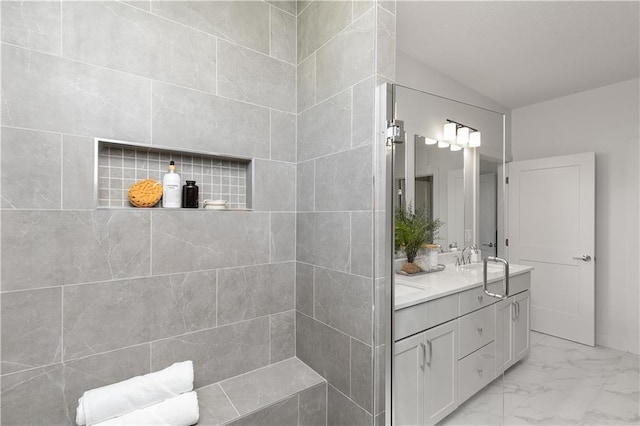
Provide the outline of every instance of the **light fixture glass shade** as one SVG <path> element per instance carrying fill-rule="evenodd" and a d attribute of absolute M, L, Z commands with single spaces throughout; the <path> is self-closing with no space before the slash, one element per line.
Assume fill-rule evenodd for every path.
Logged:
<path fill-rule="evenodd" d="M 444 125 L 443 138 L 446 141 L 455 141 L 456 139 L 456 130 L 457 126 L 456 123 L 449 122 Z"/>
<path fill-rule="evenodd" d="M 456 140 L 458 144 L 462 145 L 466 145 L 469 143 L 469 139 L 470 129 L 466 127 L 462 127 L 457 130 L 457 136 Z"/>
<path fill-rule="evenodd" d="M 440 148 L 445 148 L 449 147 L 449 143 L 442 141 L 438 141 L 437 145 L 439 149 Z"/>
<path fill-rule="evenodd" d="M 481 132 L 477 131 L 470 133 L 469 140 L 469 146 L 472 147 L 480 147 L 481 145 Z"/>
<path fill-rule="evenodd" d="M 450 150 L 453 151 L 460 151 L 462 148 L 462 146 L 454 144 L 451 144 L 450 146 Z"/>
<path fill-rule="evenodd" d="M 433 145 L 437 143 L 438 143 L 438 141 L 433 139 L 427 138 L 425 136 L 424 141 L 426 145 Z"/>

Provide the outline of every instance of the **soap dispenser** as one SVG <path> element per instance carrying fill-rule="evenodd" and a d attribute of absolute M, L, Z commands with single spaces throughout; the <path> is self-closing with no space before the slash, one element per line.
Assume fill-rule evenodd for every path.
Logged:
<path fill-rule="evenodd" d="M 163 180 L 163 189 L 162 206 L 165 208 L 181 208 L 181 187 L 180 189 L 181 180 L 179 174 L 175 172 L 175 165 L 174 161 L 170 161 L 168 168 L 169 172 L 164 175 Z"/>

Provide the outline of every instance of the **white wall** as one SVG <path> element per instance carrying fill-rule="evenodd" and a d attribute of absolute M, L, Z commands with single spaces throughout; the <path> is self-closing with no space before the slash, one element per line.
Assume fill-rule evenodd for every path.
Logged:
<path fill-rule="evenodd" d="M 638 79 L 624 82 L 512 110 L 512 152 L 514 161 L 594 151 L 596 155 L 596 344 L 640 354 L 640 319 L 638 314 L 640 303 L 639 245 L 640 241 L 638 204 L 639 194 L 639 124 L 640 110 L 639 105 L 640 83 Z"/>

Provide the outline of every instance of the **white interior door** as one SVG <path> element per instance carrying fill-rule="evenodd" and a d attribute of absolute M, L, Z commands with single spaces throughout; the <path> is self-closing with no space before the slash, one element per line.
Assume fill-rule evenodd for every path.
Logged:
<path fill-rule="evenodd" d="M 497 256 L 497 243 L 496 239 L 497 233 L 497 202 L 496 198 L 497 182 L 497 177 L 495 173 L 480 174 L 479 196 L 478 200 L 479 204 L 479 248 L 488 256 Z"/>
<path fill-rule="evenodd" d="M 531 289 L 531 326 L 533 330 L 593 346 L 595 342 L 594 234 L 595 230 L 595 153 L 586 153 L 574 155 L 508 163 L 509 221 L 509 260 L 513 263 L 534 266 Z"/>

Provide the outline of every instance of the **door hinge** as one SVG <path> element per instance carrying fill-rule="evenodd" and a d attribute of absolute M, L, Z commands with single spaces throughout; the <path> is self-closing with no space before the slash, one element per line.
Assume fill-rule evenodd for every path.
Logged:
<path fill-rule="evenodd" d="M 506 184 L 509 184 L 509 177 L 506 177 Z"/>
<path fill-rule="evenodd" d="M 400 144 L 405 142 L 404 135 L 404 122 L 400 120 L 394 120 L 387 122 L 387 144 Z"/>
<path fill-rule="evenodd" d="M 507 246 L 508 248 L 509 244 L 509 239 L 507 239 L 509 238 L 505 239 L 505 246 Z"/>

